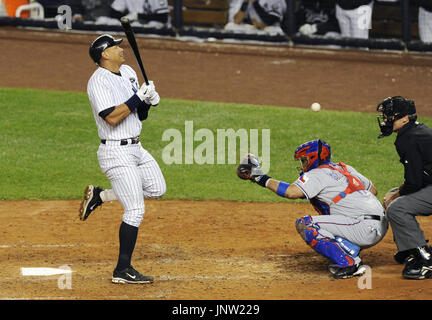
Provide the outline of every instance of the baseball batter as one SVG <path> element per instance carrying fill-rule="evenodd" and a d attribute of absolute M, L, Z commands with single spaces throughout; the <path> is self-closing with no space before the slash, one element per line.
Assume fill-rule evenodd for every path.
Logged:
<path fill-rule="evenodd" d="M 380 202 L 375 196 L 377 192 L 371 181 L 362 175 L 353 168 L 341 162 L 337 164 L 330 161 L 331 155 L 331 148 L 326 142 L 319 140 L 313 140 L 300 145 L 294 153 L 294 159 L 301 161 L 301 173 L 299 178 L 291 184 L 271 178 L 263 173 L 260 167 L 258 158 L 250 154 L 238 165 L 237 173 L 240 178 L 250 180 L 263 187 L 271 190 L 281 197 L 292 199 L 306 198 L 320 215 L 316 216 L 305 216 L 296 220 L 296 229 L 305 242 L 317 252 L 334 262 L 328 268 L 334 278 L 347 278 L 363 274 L 366 270 L 359 255 L 360 250 L 377 244 L 386 234 L 388 224 L 384 215 L 384 210 Z"/>
<path fill-rule="evenodd" d="M 115 39 L 109 35 L 102 35 L 91 44 L 89 52 L 92 59 L 98 66 L 88 82 L 87 90 L 99 136 L 101 142 L 97 154 L 100 166 L 110 181 L 112 188 L 106 190 L 90 185 L 86 187 L 83 200 L 80 209 L 80 220 L 86 220 L 93 211 L 105 201 L 119 200 L 124 208 L 124 212 L 119 233 L 120 248 L 117 265 L 113 272 L 112 283 L 146 283 L 153 282 L 153 277 L 142 275 L 131 266 L 131 259 L 137 237 L 139 227 L 143 219 L 145 210 L 144 199 L 161 197 L 166 191 L 165 180 L 158 164 L 148 151 L 143 148 L 139 138 L 142 127 L 141 121 L 147 119 L 150 107 L 158 104 L 160 99 L 153 82 L 139 86 L 137 75 L 131 67 L 123 64 L 125 60 L 123 50 L 119 45 L 123 39 Z"/>

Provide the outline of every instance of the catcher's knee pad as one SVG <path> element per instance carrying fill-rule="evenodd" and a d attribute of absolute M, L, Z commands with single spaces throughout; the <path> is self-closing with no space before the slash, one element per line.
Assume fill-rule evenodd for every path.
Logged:
<path fill-rule="evenodd" d="M 296 220 L 296 229 L 299 234 L 302 238 L 304 240 L 308 243 L 309 243 L 307 239 L 306 241 L 306 233 L 310 233 L 310 231 L 307 232 L 308 229 L 313 228 L 312 226 L 313 224 L 311 216 L 305 216 Z M 308 238 L 310 238 L 310 234 L 309 236 Z"/>
<path fill-rule="evenodd" d="M 335 239 L 331 239 L 326 237 L 322 237 L 319 233 L 319 226 L 313 223 L 310 216 L 306 216 L 296 220 L 296 228 L 300 235 L 310 247 L 311 247 L 318 253 L 326 257 L 338 265 L 343 266 L 352 266 L 355 262 L 354 258 L 345 252 L 339 245 Z"/>

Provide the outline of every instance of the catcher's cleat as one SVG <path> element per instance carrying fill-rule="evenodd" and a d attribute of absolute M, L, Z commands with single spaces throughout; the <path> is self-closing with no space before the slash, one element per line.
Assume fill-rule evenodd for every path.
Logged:
<path fill-rule="evenodd" d="M 352 266 L 346 267 L 342 267 L 338 265 L 330 265 L 328 268 L 329 272 L 331 273 L 333 277 L 337 279 L 341 279 L 350 278 L 355 276 L 359 276 L 363 275 L 366 271 L 366 267 L 361 263 L 359 263 Z"/>
<path fill-rule="evenodd" d="M 153 277 L 149 276 L 146 276 L 140 273 L 131 266 L 121 271 L 115 270 L 114 269 L 112 280 L 113 283 L 121 283 L 142 284 L 153 283 L 154 281 Z"/>
<path fill-rule="evenodd" d="M 80 206 L 79 213 L 80 220 L 85 221 L 88 217 L 98 206 L 102 205 L 103 202 L 100 196 L 100 193 L 104 190 L 101 188 L 96 186 L 90 185 L 88 185 L 85 190 L 84 193 L 84 197 L 82 201 Z"/>

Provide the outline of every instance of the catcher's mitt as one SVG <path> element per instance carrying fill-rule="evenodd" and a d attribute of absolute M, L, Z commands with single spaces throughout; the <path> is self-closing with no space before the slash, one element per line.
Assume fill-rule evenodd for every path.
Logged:
<path fill-rule="evenodd" d="M 246 180 L 251 180 L 252 176 L 251 178 L 252 165 L 250 164 L 240 164 L 237 168 L 236 172 L 238 177 L 241 179 Z"/>
<path fill-rule="evenodd" d="M 238 177 L 244 180 L 250 180 L 255 181 L 255 178 L 264 174 L 259 164 L 259 159 L 255 156 L 252 154 L 248 154 L 240 163 L 236 171 Z"/>

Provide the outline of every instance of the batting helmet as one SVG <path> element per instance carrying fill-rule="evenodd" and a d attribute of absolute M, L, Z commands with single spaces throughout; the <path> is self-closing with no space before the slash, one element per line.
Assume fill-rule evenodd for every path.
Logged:
<path fill-rule="evenodd" d="M 105 34 L 104 34 L 95 39 L 91 45 L 89 49 L 89 52 L 90 56 L 95 63 L 99 64 L 100 62 L 101 56 L 103 51 L 108 48 L 111 47 L 118 45 L 124 40 L 122 39 L 115 39 L 111 35 Z"/>
<path fill-rule="evenodd" d="M 400 96 L 395 96 L 393 97 L 389 97 L 380 102 L 377 107 L 377 111 L 383 113 L 378 116 L 378 122 L 381 132 L 381 133 L 377 138 L 381 138 L 385 136 L 391 135 L 393 131 L 393 122 L 408 115 L 409 121 L 416 121 L 417 119 L 416 109 L 414 101 L 405 98 Z"/>
<path fill-rule="evenodd" d="M 318 167 L 321 165 L 330 163 L 331 155 L 331 149 L 329 144 L 324 141 L 317 139 L 318 140 L 313 140 L 305 143 L 301 145 L 295 150 L 294 157 L 295 160 L 299 160 L 302 158 L 308 158 L 308 165 L 304 172 L 306 172 Z"/>

